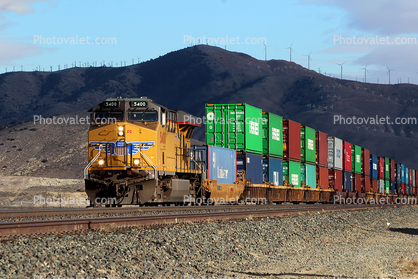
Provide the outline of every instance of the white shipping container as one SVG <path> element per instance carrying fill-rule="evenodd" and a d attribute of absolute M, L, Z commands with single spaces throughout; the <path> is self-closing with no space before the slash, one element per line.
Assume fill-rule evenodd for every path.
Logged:
<path fill-rule="evenodd" d="M 328 168 L 331 169 L 342 170 L 343 164 L 343 150 L 342 152 L 343 147 L 343 143 L 341 139 L 334 137 L 328 137 Z"/>
<path fill-rule="evenodd" d="M 415 169 L 412 173 L 412 180 L 413 178 L 412 182 L 412 186 L 415 187 L 416 187 L 416 178 Z"/>
<path fill-rule="evenodd" d="M 383 179 L 379 179 L 378 182 L 379 193 L 384 194 L 385 186 L 385 181 Z"/>

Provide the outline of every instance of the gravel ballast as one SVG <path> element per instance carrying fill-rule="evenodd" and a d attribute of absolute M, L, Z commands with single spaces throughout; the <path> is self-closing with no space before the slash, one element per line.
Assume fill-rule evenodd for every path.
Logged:
<path fill-rule="evenodd" d="M 398 208 L 309 214 L 286 218 L 275 218 L 251 219 L 240 222 L 231 222 L 191 224 L 157 228 L 138 228 L 130 230 L 89 232 L 85 234 L 24 237 L 0 243 L 0 278 L 88 278 L 156 278 L 301 278 L 334 278 L 334 276 L 353 277 L 413 277 L 418 275 L 418 206 Z"/>

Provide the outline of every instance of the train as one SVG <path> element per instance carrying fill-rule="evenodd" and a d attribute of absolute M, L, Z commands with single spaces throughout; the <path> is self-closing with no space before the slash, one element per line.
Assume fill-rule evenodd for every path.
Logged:
<path fill-rule="evenodd" d="M 206 104 L 203 119 L 181 110 L 173 110 L 158 104 L 147 97 L 133 98 L 109 98 L 89 110 L 92 120 L 88 135 L 88 163 L 84 170 L 85 190 L 92 207 L 102 206 L 113 207 L 127 205 L 193 205 L 226 203 L 231 204 L 250 203 L 255 204 L 270 203 L 402 203 L 416 201 L 418 182 L 418 172 L 390 159 L 373 155 L 370 151 L 291 120 L 244 103 L 228 104 Z M 192 137 L 195 129 L 199 127 L 205 124 L 205 144 L 192 144 Z"/>

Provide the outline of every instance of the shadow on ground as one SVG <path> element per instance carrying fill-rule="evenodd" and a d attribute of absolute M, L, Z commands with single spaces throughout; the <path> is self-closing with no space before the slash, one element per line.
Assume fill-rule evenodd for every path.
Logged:
<path fill-rule="evenodd" d="M 390 231 L 403 233 L 406 234 L 414 235 L 418 235 L 418 229 L 410 228 L 389 228 Z"/>

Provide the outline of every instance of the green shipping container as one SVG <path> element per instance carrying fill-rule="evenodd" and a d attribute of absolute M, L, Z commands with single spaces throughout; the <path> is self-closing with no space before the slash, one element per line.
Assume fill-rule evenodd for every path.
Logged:
<path fill-rule="evenodd" d="M 263 155 L 267 156 L 271 156 L 281 158 L 283 157 L 283 137 L 282 133 L 283 131 L 283 117 L 267 112 L 263 112 L 262 115 L 263 122 L 262 125 L 263 147 Z"/>
<path fill-rule="evenodd" d="M 357 174 L 361 174 L 361 147 L 357 145 L 352 145 L 352 172 Z"/>
<path fill-rule="evenodd" d="M 262 126 L 262 110 L 247 104 L 205 104 L 206 120 L 206 144 L 221 147 L 233 149 L 242 152 L 250 152 L 258 154 L 262 154 L 263 149 Z"/>
<path fill-rule="evenodd" d="M 390 194 L 390 181 L 389 180 L 385 180 L 385 186 L 384 190 L 385 188 L 385 193 L 388 194 Z"/>
<path fill-rule="evenodd" d="M 299 187 L 301 186 L 300 182 L 301 172 L 300 162 L 290 161 L 284 161 L 283 164 L 283 179 L 289 183 L 287 184 L 291 184 L 295 187 Z"/>
<path fill-rule="evenodd" d="M 317 188 L 316 181 L 316 165 L 309 164 L 305 163 L 302 163 L 301 166 L 301 185 L 305 184 L 311 188 Z"/>
<path fill-rule="evenodd" d="M 389 158 L 385 158 L 384 161 L 385 164 L 384 175 L 385 180 L 390 180 L 390 167 Z"/>
<path fill-rule="evenodd" d="M 316 162 L 316 143 L 315 130 L 306 126 L 301 126 L 301 162 L 306 162 L 315 164 Z"/>

